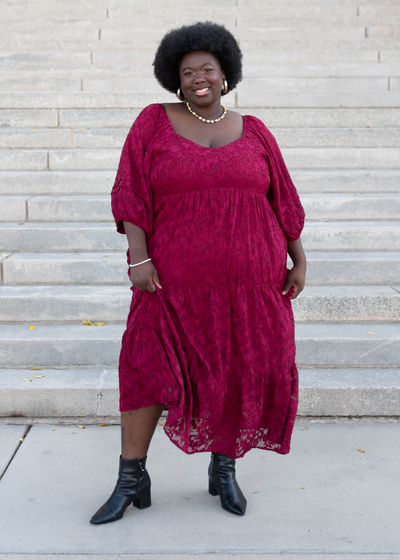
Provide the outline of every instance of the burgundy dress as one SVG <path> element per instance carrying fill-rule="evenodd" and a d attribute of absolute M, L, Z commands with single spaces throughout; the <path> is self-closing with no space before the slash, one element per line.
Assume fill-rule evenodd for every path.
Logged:
<path fill-rule="evenodd" d="M 276 141 L 262 121 L 253 116 L 244 116 L 244 135 L 235 141 L 217 148 L 207 148 L 176 134 L 162 104 L 152 104 L 144 109 L 133 124 L 124 145 L 112 194 L 112 209 L 119 233 L 124 233 L 123 221 L 134 223 L 145 231 L 149 255 L 159 275 L 162 288 L 153 293 L 132 287 L 132 301 L 123 338 L 119 364 L 120 410 L 127 411 L 162 402 L 169 411 L 164 430 L 172 441 L 186 453 L 212 451 L 239 458 L 252 448 L 268 449 L 283 454 L 288 453 L 298 402 L 298 377 L 295 362 L 294 324 L 290 298 L 292 290 L 284 297 L 281 293 L 287 273 L 287 240 L 299 239 L 304 223 L 304 212 Z"/>

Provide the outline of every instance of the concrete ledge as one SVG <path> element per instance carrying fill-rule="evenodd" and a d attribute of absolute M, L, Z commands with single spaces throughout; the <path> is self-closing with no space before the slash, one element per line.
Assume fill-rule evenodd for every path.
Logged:
<path fill-rule="evenodd" d="M 125 236 L 117 233 L 114 223 L 38 223 L 30 222 L 20 224 L 10 223 L 0 223 L 0 233 L 2 241 L 2 250 L 24 252 L 48 252 L 50 248 L 56 252 L 87 251 L 121 251 L 128 247 Z M 364 251 L 368 252 L 383 251 L 397 251 L 400 246 L 400 222 L 359 221 L 361 222 L 307 222 L 302 235 L 303 244 L 306 251 Z"/>
<path fill-rule="evenodd" d="M 126 252 L 88 253 L 13 253 L 6 259 L 0 255 L 0 260 L 3 264 L 3 281 L 5 285 L 61 284 L 65 285 L 72 284 L 80 285 L 84 284 L 97 285 L 131 285 L 127 273 Z M 307 252 L 307 286 L 382 285 L 396 285 L 400 277 L 400 252 Z M 291 268 L 292 264 L 289 258 L 287 266 Z"/>
<path fill-rule="evenodd" d="M 103 327 L 68 324 L 36 324 L 34 330 L 29 330 L 30 322 L 19 325 L 0 324 L 0 362 L 4 368 L 43 367 L 115 367 L 118 362 L 122 335 L 125 329 L 125 324 L 108 324 Z M 357 367 L 396 368 L 400 367 L 400 330 L 398 324 L 323 324 L 319 323 L 305 324 L 296 324 L 296 362 L 299 367 L 315 367 L 352 368 Z"/>
<path fill-rule="evenodd" d="M 0 194 L 5 195 L 90 195 L 109 195 L 116 175 L 116 169 L 112 170 L 52 171 L 0 171 Z M 398 193 L 400 188 L 400 170 L 325 170 L 315 169 L 301 170 L 290 167 L 290 174 L 299 192 L 320 194 L 325 193 Z"/>
<path fill-rule="evenodd" d="M 92 194 L 110 194 L 116 174 L 116 170 L 84 171 L 48 171 L 43 172 L 39 171 L 32 172 L 26 171 L 0 171 L 0 193 L 4 195 L 43 195 L 50 194 L 54 195 L 61 194 L 77 195 Z M 395 179 L 396 184 L 400 182 Z"/>
<path fill-rule="evenodd" d="M 89 319 L 93 322 L 125 321 L 129 311 L 132 294 L 129 286 L 106 286 L 102 285 L 78 286 L 46 286 L 0 286 L 1 320 L 5 322 L 52 321 L 60 323 Z M 362 323 L 368 321 L 379 323 L 400 321 L 400 286 L 307 286 L 301 295 L 292 302 L 295 321 L 300 322 L 331 322 L 335 323 L 348 321 Z M 125 279 L 125 273 L 120 280 Z"/>
<path fill-rule="evenodd" d="M 0 221 L 25 221 L 28 215 L 30 222 L 114 222 L 111 210 L 111 198 L 109 194 L 105 195 L 35 196 L 29 197 L 25 195 L 0 195 Z M 304 208 L 308 221 L 357 221 L 376 220 L 381 221 L 398 220 L 400 213 L 400 194 L 311 194 L 301 193 L 300 198 Z"/>
<path fill-rule="evenodd" d="M 51 248 L 54 251 L 96 251 L 119 251 L 127 249 L 127 243 L 126 236 L 118 234 L 114 224 L 110 223 L 99 224 L 95 223 L 34 223 L 14 224 L 0 223 L 0 234 L 3 245 L 2 249 L 8 251 L 30 251 L 34 252 L 47 251 Z"/>
<path fill-rule="evenodd" d="M 0 149 L 82 149 L 86 150 L 99 149 L 122 149 L 125 140 L 133 121 L 126 127 L 99 127 L 100 120 L 95 127 L 85 128 L 81 125 L 78 129 L 66 128 L 20 128 L 15 127 L 3 130 L 0 136 Z M 354 150 L 361 148 L 400 148 L 400 131 L 394 127 L 383 126 L 370 128 L 361 127 L 353 128 L 324 127 L 320 125 L 316 127 L 279 127 L 266 122 L 267 126 L 275 137 L 281 149 L 286 148 L 350 148 Z"/>
<path fill-rule="evenodd" d="M 400 560 L 400 554 L 336 554 L 326 553 L 328 554 L 311 553 L 303 554 L 299 553 L 295 554 L 268 554 L 244 554 L 240 552 L 232 552 L 228 554 L 181 554 L 157 553 L 157 560 L 265 560 Z M 0 560 L 122 560 L 155 560 L 154 554 L 100 554 L 102 553 L 85 554 L 0 554 Z"/>
<path fill-rule="evenodd" d="M 49 369 L 35 370 L 18 369 L 0 370 L 0 417 L 56 418 L 109 417 L 119 417 L 119 397 L 118 374 L 116 369 L 81 369 L 53 370 Z M 338 417 L 361 416 L 400 417 L 400 369 L 299 369 L 299 401 L 298 416 Z M 33 381 L 23 381 L 29 378 Z"/>

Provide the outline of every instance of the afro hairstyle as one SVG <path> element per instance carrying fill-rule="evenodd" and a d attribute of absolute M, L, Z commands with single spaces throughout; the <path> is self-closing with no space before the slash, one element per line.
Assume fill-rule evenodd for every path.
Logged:
<path fill-rule="evenodd" d="M 171 30 L 164 36 L 156 52 L 153 64 L 155 77 L 162 87 L 173 94 L 180 88 L 179 65 L 181 60 L 187 53 L 195 51 L 208 51 L 216 57 L 225 73 L 228 84 L 228 91 L 233 90 L 242 79 L 242 53 L 234 36 L 223 26 L 209 21 L 204 21 Z"/>

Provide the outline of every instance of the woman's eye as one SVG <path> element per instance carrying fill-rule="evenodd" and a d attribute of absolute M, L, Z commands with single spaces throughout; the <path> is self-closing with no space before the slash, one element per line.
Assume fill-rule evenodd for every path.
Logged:
<path fill-rule="evenodd" d="M 211 71 L 214 69 L 210 68 L 206 68 L 205 71 L 208 72 L 206 71 Z"/>

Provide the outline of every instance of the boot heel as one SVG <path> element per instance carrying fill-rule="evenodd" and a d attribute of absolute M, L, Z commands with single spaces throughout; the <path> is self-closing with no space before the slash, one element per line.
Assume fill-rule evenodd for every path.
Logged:
<path fill-rule="evenodd" d="M 133 502 L 133 506 L 136 507 L 141 510 L 147 508 L 151 506 L 151 494 L 149 489 L 148 491 L 143 494 L 142 495 L 137 497 Z"/>
<path fill-rule="evenodd" d="M 209 493 L 213 496 L 217 496 L 218 494 L 218 492 L 215 487 L 210 478 L 209 481 L 209 487 L 208 489 Z"/>

